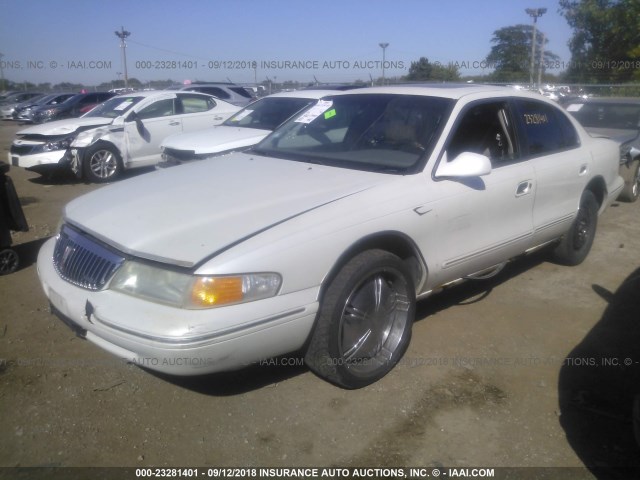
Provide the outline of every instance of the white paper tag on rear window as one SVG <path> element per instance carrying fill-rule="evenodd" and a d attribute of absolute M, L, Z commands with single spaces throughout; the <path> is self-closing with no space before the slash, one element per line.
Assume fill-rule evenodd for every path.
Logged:
<path fill-rule="evenodd" d="M 243 110 L 234 116 L 231 120 L 231 121 L 236 122 L 240 121 L 248 115 L 254 112 L 252 111 L 254 110 Z"/>
<path fill-rule="evenodd" d="M 132 99 L 128 99 L 124 101 L 116 106 L 113 110 L 116 111 L 120 111 L 124 110 L 131 105 L 131 104 L 133 100 Z"/>
<path fill-rule="evenodd" d="M 585 105 L 580 103 L 581 104 L 572 104 L 567 107 L 566 110 L 570 112 L 576 112 L 580 110 Z"/>
<path fill-rule="evenodd" d="M 296 119 L 295 122 L 302 123 L 310 123 L 321 115 L 326 111 L 333 105 L 332 101 L 319 100 L 318 103 L 305 112 Z"/>

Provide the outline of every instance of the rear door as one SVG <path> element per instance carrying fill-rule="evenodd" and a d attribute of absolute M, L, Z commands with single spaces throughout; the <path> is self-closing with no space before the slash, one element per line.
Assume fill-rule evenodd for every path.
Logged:
<path fill-rule="evenodd" d="M 201 95 L 194 93 L 177 93 L 178 99 L 183 131 L 186 132 L 203 129 L 218 125 L 222 123 L 240 108 L 223 101 L 219 101 L 207 95 Z"/>
<path fill-rule="evenodd" d="M 565 114 L 553 105 L 533 99 L 515 99 L 519 127 L 524 140 L 523 154 L 533 166 L 537 181 L 537 186 L 533 214 L 534 246 L 554 239 L 563 234 L 568 230 L 577 212 L 581 195 L 589 178 L 589 158 L 582 156 L 578 134 Z"/>

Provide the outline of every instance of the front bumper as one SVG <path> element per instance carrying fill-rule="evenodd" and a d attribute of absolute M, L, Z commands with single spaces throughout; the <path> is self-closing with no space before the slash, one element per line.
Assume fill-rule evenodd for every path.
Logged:
<path fill-rule="evenodd" d="M 12 166 L 35 170 L 50 166 L 61 165 L 65 163 L 63 159 L 65 156 L 66 150 L 57 150 L 53 151 L 33 154 L 27 154 L 11 151 L 8 154 L 8 161 Z"/>
<path fill-rule="evenodd" d="M 55 239 L 51 239 L 42 246 L 38 256 L 38 274 L 44 290 L 55 312 L 73 325 L 77 333 L 120 358 L 150 369 L 173 375 L 197 375 L 241 368 L 255 362 L 294 351 L 303 346 L 313 326 L 318 308 L 319 287 L 248 303 L 204 310 L 186 310 L 153 303 L 110 290 L 90 291 L 75 286 L 63 280 L 55 271 L 52 260 Z"/>

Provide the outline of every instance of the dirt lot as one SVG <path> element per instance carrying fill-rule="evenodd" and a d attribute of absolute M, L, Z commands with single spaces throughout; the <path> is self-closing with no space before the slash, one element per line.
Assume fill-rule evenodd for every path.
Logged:
<path fill-rule="evenodd" d="M 411 345 L 400 366 L 378 383 L 357 391 L 341 390 L 315 377 L 294 356 L 233 373 L 186 379 L 166 378 L 118 360 L 75 335 L 50 312 L 37 278 L 35 257 L 40 244 L 55 231 L 64 203 L 98 187 L 63 178 L 48 180 L 14 167 L 10 174 L 16 184 L 31 230 L 12 237 L 24 263 L 17 273 L 0 278 L 0 466 L 366 466 L 527 467 L 640 466 L 640 451 L 634 441 L 631 420 L 631 396 L 640 390 L 640 220 L 640 204 L 616 204 L 601 217 L 594 248 L 584 264 L 571 268 L 550 264 L 542 253 L 513 264 L 494 280 L 464 285 L 420 303 Z M 20 128 L 5 122 L 0 125 L 0 154 L 4 160 L 14 133 Z M 582 478 L 592 478 L 588 471 L 572 471 Z"/>

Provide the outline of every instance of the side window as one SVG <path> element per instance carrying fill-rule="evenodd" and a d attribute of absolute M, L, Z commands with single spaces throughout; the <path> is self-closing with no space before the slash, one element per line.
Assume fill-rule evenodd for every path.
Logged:
<path fill-rule="evenodd" d="M 522 100 L 520 99 L 516 101 L 518 108 L 518 115 L 524 130 L 525 135 L 526 153 L 534 156 L 561 150 L 565 148 L 565 140 L 563 134 L 562 127 L 557 114 L 552 106 L 533 100 Z"/>
<path fill-rule="evenodd" d="M 216 103 L 212 98 L 198 95 L 178 94 L 182 105 L 182 113 L 194 113 L 207 111 L 215 107 Z"/>
<path fill-rule="evenodd" d="M 140 119 L 147 119 L 166 116 L 175 115 L 175 99 L 164 99 L 155 102 L 145 107 L 137 113 Z"/>
<path fill-rule="evenodd" d="M 79 105 L 86 105 L 94 103 L 98 102 L 97 101 L 97 97 L 95 94 L 91 94 L 86 96 L 79 102 Z"/>
<path fill-rule="evenodd" d="M 485 102 L 474 105 L 462 113 L 462 117 L 448 143 L 447 152 L 448 161 L 455 159 L 461 152 L 469 152 L 481 154 L 489 157 L 494 167 L 516 160 L 519 156 L 509 105 L 506 101 L 498 101 L 494 102 Z"/>

